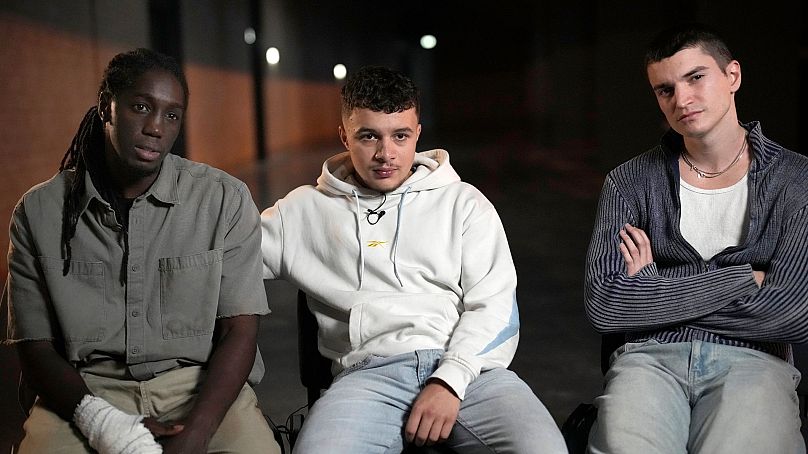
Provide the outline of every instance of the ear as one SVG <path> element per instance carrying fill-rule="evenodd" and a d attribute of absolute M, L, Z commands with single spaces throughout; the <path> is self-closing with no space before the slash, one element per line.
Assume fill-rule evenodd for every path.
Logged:
<path fill-rule="evenodd" d="M 111 117 L 111 94 L 105 91 L 100 93 L 98 99 L 97 110 L 102 123 L 106 123 L 110 121 Z"/>
<path fill-rule="evenodd" d="M 338 129 L 340 140 L 345 147 L 346 150 L 350 151 L 350 149 L 348 143 L 348 139 L 347 134 L 345 130 L 341 124 L 338 128 Z"/>
<path fill-rule="evenodd" d="M 415 137 L 416 141 L 419 139 L 421 133 L 422 127 L 423 126 L 419 123 L 417 126 Z"/>
<path fill-rule="evenodd" d="M 725 73 L 730 82 L 730 90 L 733 94 L 738 91 L 741 85 L 741 70 L 740 63 L 736 60 L 732 60 L 725 69 Z"/>

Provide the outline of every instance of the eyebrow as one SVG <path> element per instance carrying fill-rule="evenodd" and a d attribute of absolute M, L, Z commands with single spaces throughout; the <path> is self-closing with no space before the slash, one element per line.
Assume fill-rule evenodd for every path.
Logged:
<path fill-rule="evenodd" d="M 706 66 L 697 66 L 692 69 L 683 75 L 683 79 L 689 77 L 698 72 L 700 72 L 708 69 L 708 67 Z"/>
<path fill-rule="evenodd" d="M 708 66 L 697 66 L 693 68 L 689 71 L 681 76 L 682 80 L 688 78 L 697 73 L 708 69 Z M 673 85 L 667 82 L 665 82 L 652 86 L 652 88 L 654 91 L 665 88 L 669 88 Z"/>
<path fill-rule="evenodd" d="M 354 135 L 358 135 L 370 132 L 378 135 L 380 132 L 372 128 L 364 127 L 360 127 L 362 128 L 357 129 Z M 409 127 L 402 128 L 394 129 L 393 134 L 398 133 L 407 132 L 411 133 L 415 131 Z"/>

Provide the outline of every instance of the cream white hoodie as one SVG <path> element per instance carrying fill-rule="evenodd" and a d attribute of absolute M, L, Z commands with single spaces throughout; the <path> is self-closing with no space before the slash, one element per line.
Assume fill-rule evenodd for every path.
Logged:
<path fill-rule="evenodd" d="M 326 160 L 316 186 L 300 186 L 262 213 L 264 278 L 287 280 L 307 293 L 310 306 L 319 323 L 319 347 L 322 354 L 335 361 L 335 373 L 373 354 L 385 357 L 422 349 L 443 349 L 447 350 L 432 377 L 442 379 L 463 399 L 468 384 L 483 370 L 510 365 L 518 342 L 519 322 L 515 293 L 516 274 L 502 224 L 492 204 L 477 189 L 461 180 L 450 164 L 448 152 L 438 149 L 415 154 L 415 172 L 398 188 L 384 195 L 356 184 L 347 151 Z M 375 224 L 368 222 L 368 210 L 385 211 Z"/>

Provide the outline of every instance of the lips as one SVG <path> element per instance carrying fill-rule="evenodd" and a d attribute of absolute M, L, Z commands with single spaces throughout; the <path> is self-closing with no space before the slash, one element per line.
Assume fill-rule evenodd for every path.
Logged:
<path fill-rule="evenodd" d="M 678 121 L 687 121 L 695 118 L 697 115 L 701 113 L 701 111 L 693 111 L 682 114 L 678 119 Z"/>
<path fill-rule="evenodd" d="M 161 152 L 154 149 L 148 146 L 142 145 L 135 145 L 135 151 L 138 158 L 143 161 L 154 161 L 160 158 Z"/>
<path fill-rule="evenodd" d="M 388 178 L 392 176 L 395 172 L 397 170 L 394 168 L 377 168 L 372 170 L 374 174 L 376 177 L 381 178 Z"/>

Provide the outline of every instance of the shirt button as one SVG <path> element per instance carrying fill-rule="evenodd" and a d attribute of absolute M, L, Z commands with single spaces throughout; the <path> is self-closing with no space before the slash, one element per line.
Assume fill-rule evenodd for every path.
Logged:
<path fill-rule="evenodd" d="M 134 317 L 139 317 L 140 313 L 138 310 L 134 310 L 131 312 L 131 316 Z"/>
<path fill-rule="evenodd" d="M 132 354 L 136 354 L 135 355 L 140 353 L 140 348 L 138 347 L 132 347 L 130 351 L 131 351 Z"/>
<path fill-rule="evenodd" d="M 139 265 L 136 264 L 131 266 L 131 270 L 134 272 L 138 272 L 140 268 Z"/>

